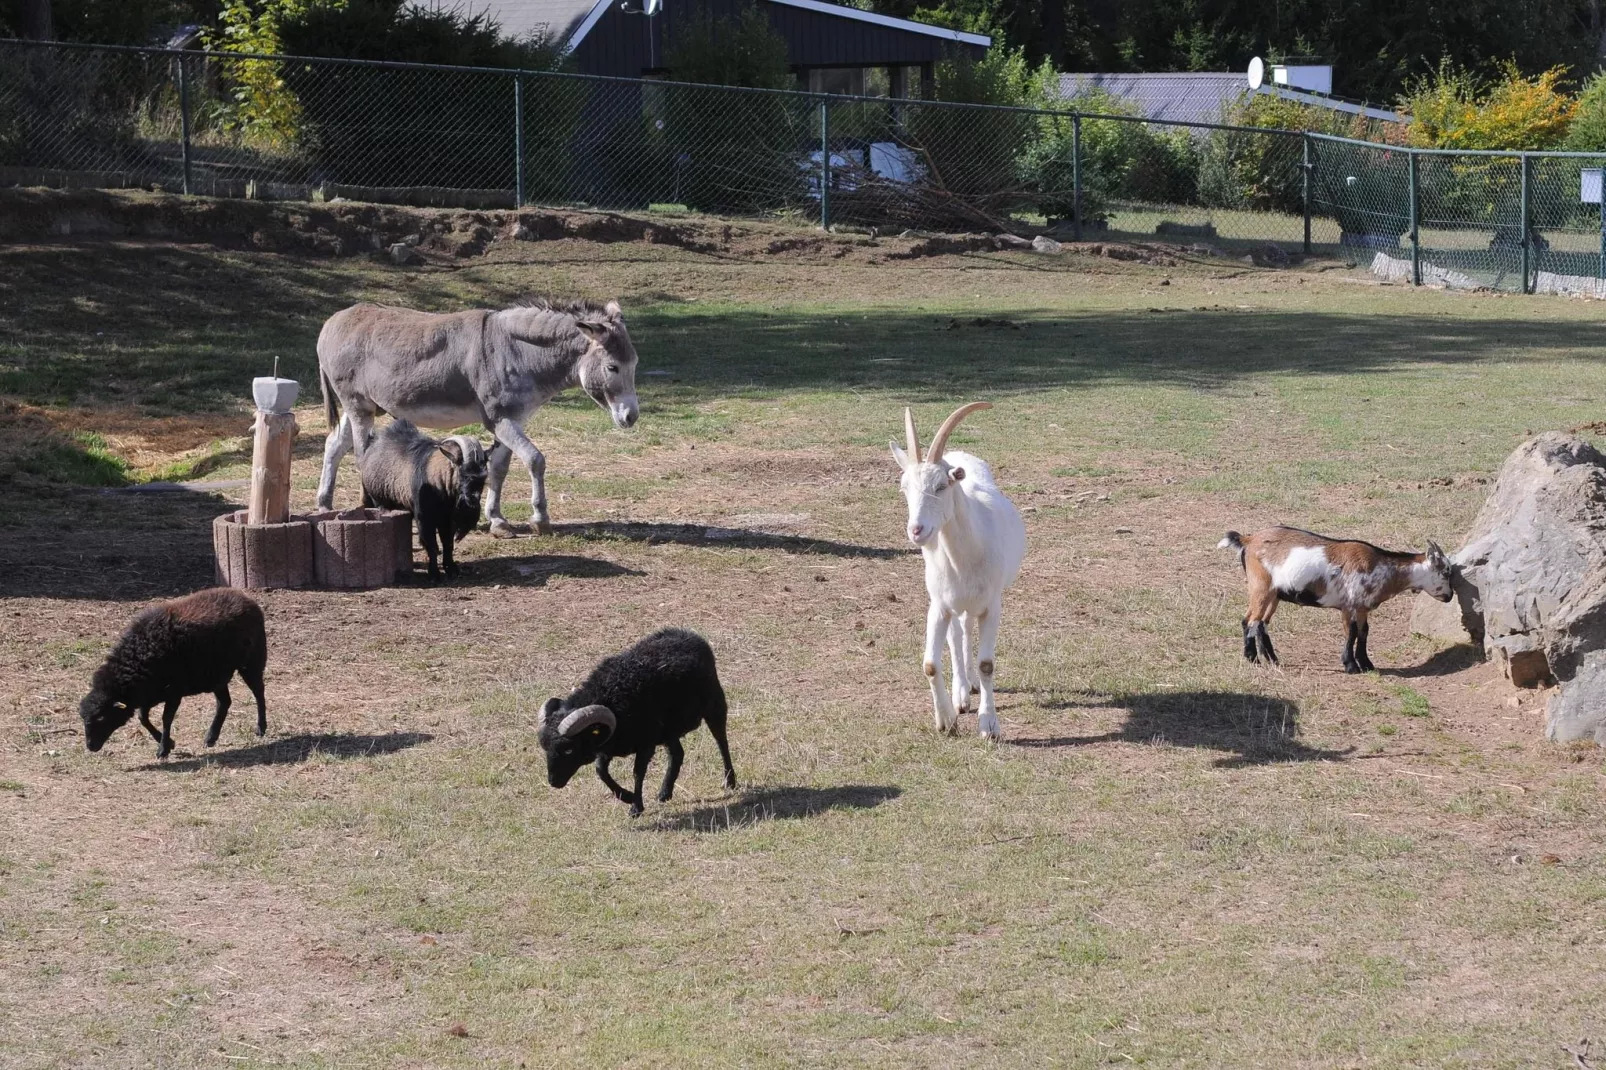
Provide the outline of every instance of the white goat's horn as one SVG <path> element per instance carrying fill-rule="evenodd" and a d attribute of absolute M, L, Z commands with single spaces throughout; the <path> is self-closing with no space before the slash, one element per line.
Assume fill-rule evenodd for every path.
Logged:
<path fill-rule="evenodd" d="M 919 443 L 911 410 L 906 406 L 905 415 L 905 425 L 908 454 L 911 463 L 920 463 L 921 459 Z"/>
<path fill-rule="evenodd" d="M 616 719 L 611 710 L 601 705 L 590 705 L 571 712 L 559 723 L 558 734 L 562 737 L 572 737 L 595 724 L 604 724 L 610 736 L 616 728 Z"/>
<path fill-rule="evenodd" d="M 957 409 L 946 419 L 933 436 L 928 449 L 927 460 L 934 463 L 941 460 L 949 435 L 969 413 L 992 408 L 992 404 L 988 402 L 973 402 L 964 405 Z"/>

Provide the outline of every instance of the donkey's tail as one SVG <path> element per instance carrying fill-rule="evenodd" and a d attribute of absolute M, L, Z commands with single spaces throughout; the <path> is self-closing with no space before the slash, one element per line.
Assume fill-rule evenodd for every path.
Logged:
<path fill-rule="evenodd" d="M 337 397 L 327 373 L 320 364 L 319 372 L 320 382 L 326 420 L 329 429 L 333 431 L 337 428 L 340 418 L 340 414 Z"/>

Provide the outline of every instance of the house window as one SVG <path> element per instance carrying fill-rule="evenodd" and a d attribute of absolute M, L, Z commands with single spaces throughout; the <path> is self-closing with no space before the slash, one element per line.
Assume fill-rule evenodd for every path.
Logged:
<path fill-rule="evenodd" d="M 860 96 L 867 95 L 866 72 L 864 68 L 829 68 L 811 69 L 808 73 L 809 79 L 808 88 L 811 93 L 818 93 Z"/>

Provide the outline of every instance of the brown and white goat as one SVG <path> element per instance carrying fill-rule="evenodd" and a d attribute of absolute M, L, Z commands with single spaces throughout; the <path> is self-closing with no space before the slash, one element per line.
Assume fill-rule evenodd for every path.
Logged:
<path fill-rule="evenodd" d="M 1430 541 L 1426 553 L 1393 552 L 1362 541 L 1333 539 L 1299 529 L 1279 526 L 1262 530 L 1246 538 L 1230 530 L 1217 547 L 1236 550 L 1248 584 L 1248 611 L 1242 622 L 1244 657 L 1254 663 L 1258 657 L 1278 663 L 1266 626 L 1281 601 L 1336 609 L 1342 613 L 1347 634 L 1341 662 L 1347 674 L 1373 670 L 1368 654 L 1369 615 L 1387 600 L 1404 591 L 1422 591 L 1446 603 L 1453 597 L 1451 564 L 1437 544 Z"/>

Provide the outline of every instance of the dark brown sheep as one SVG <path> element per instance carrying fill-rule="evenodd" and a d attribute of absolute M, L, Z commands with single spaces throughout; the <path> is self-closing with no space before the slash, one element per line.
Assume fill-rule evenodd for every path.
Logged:
<path fill-rule="evenodd" d="M 262 680 L 267 656 L 264 616 L 257 602 L 231 588 L 213 588 L 154 606 L 138 613 L 92 678 L 92 689 L 79 704 L 87 750 L 98 752 L 112 733 L 138 714 L 141 724 L 158 742 L 158 758 L 165 758 L 172 750 L 171 725 L 183 697 L 212 692 L 216 697 L 216 712 L 204 743 L 210 748 L 216 743 L 231 702 L 228 684 L 237 670 L 257 701 L 257 736 L 266 732 L 266 704 Z M 149 711 L 163 703 L 163 723 L 160 732 L 150 722 Z"/>

